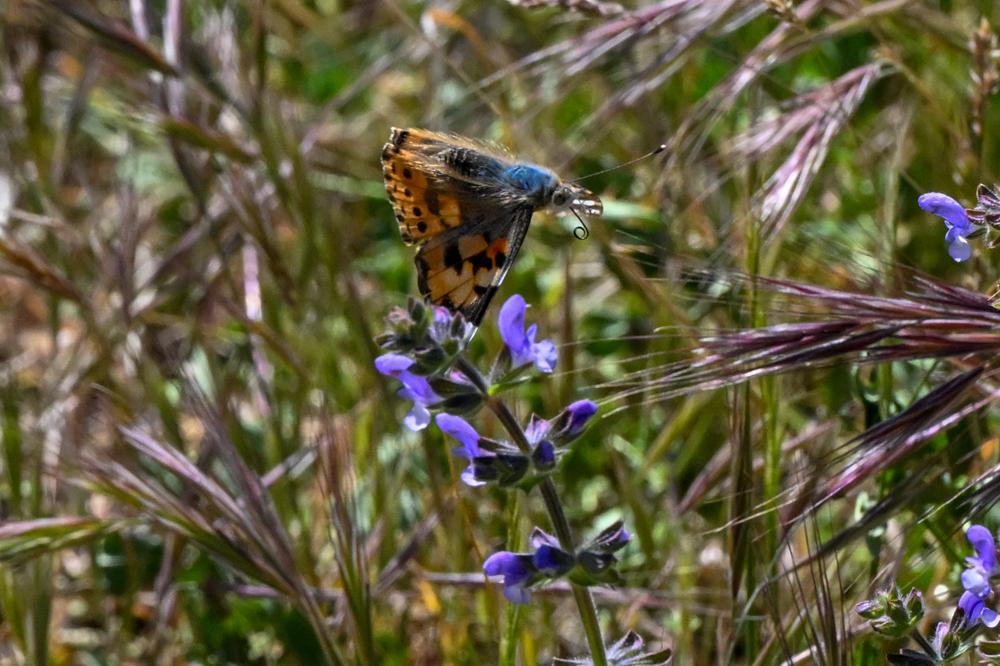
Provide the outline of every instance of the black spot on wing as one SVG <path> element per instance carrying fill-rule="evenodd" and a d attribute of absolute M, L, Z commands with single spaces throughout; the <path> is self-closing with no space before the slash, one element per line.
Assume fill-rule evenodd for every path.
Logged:
<path fill-rule="evenodd" d="M 487 255 L 487 250 L 483 251 L 470 256 L 466 261 L 471 264 L 473 268 L 473 273 L 477 273 L 479 269 L 489 270 L 493 268 L 493 259 Z"/>
<path fill-rule="evenodd" d="M 424 193 L 424 200 L 430 213 L 433 215 L 440 215 L 440 206 L 439 197 L 437 191 L 428 188 Z"/>
<path fill-rule="evenodd" d="M 463 263 L 463 259 L 460 251 L 457 242 L 453 242 L 446 247 L 444 251 L 444 263 L 445 267 L 454 269 L 457 273 L 461 273 Z"/>

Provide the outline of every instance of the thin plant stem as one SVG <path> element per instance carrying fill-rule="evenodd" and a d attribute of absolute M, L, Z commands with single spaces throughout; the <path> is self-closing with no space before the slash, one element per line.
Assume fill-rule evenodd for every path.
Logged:
<path fill-rule="evenodd" d="M 508 406 L 500 397 L 490 394 L 486 380 L 475 366 L 463 357 L 458 357 L 455 365 L 486 398 L 487 407 L 496 415 L 520 451 L 526 454 L 531 454 L 531 446 L 521 425 Z M 595 604 L 589 590 L 584 586 L 571 583 L 571 588 L 578 608 L 594 666 L 606 666 L 607 661 Z M 556 488 L 550 477 L 540 483 L 539 488 L 561 549 L 573 554 L 575 550 L 571 529 Z"/>

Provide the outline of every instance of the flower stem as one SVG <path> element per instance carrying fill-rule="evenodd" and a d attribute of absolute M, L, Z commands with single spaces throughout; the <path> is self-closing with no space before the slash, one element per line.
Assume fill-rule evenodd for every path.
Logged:
<path fill-rule="evenodd" d="M 571 588 L 580 613 L 581 619 L 588 642 L 594 666 L 603 666 L 607 664 L 604 650 L 604 646 L 595 605 L 591 594 L 587 587 L 571 583 Z M 572 539 L 572 534 L 560 499 L 554 484 L 550 478 L 545 478 L 540 485 L 540 490 L 562 550 L 572 553 L 576 551 Z"/>
<path fill-rule="evenodd" d="M 462 372 L 483 395 L 489 408 L 498 418 L 520 451 L 530 455 L 531 446 L 521 425 L 504 401 L 497 396 L 489 394 L 488 384 L 478 369 L 463 357 L 459 357 L 456 361 L 455 367 Z M 594 666 L 607 666 L 607 660 L 595 604 L 588 588 L 571 582 L 571 588 L 578 608 Z M 568 553 L 575 553 L 572 532 L 556 488 L 551 478 L 545 478 L 539 486 L 545 505 L 561 548 Z"/>

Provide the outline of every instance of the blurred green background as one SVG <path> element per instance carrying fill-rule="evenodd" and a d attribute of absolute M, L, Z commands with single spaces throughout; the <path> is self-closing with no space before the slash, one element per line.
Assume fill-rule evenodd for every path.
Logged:
<path fill-rule="evenodd" d="M 856 454 L 850 438 L 905 409 L 968 360 L 800 364 L 781 376 L 673 389 L 662 377 L 704 359 L 704 335 L 828 316 L 821 301 L 786 300 L 744 277 L 759 274 L 863 294 L 898 295 L 914 284 L 907 267 L 987 295 L 993 288 L 992 257 L 980 241 L 970 263 L 953 263 L 945 249 L 943 223 L 916 207 L 919 193 L 943 190 L 972 207 L 977 183 L 994 183 L 1000 121 L 995 102 L 997 9 L 992 2 L 671 0 L 659 2 L 360 1 L 0 1 L 0 464 L 0 662 L 35 664 L 425 664 L 540 663 L 587 653 L 571 596 L 559 584 L 516 611 L 480 573 L 484 558 L 548 524 L 538 496 L 462 487 L 450 443 L 434 426 L 416 435 L 401 426 L 406 404 L 372 367 L 384 315 L 416 291 L 411 249 L 400 242 L 377 159 L 391 127 L 421 127 L 494 141 L 573 180 L 667 146 L 653 158 L 584 180 L 606 203 L 586 242 L 573 239 L 574 221 L 540 213 L 497 301 L 518 292 L 532 304 L 528 318 L 559 345 L 559 367 L 508 394 L 519 416 L 552 416 L 571 400 L 587 397 L 602 405 L 598 419 L 565 459 L 556 478 L 575 532 L 583 537 L 621 517 L 635 536 L 619 566 L 625 585 L 595 592 L 609 641 L 634 628 L 652 648 L 673 647 L 677 664 L 883 663 L 888 649 L 851 609 L 892 578 L 924 590 L 930 608 L 924 627 L 946 618 L 959 590 L 968 508 L 951 500 L 997 461 L 996 415 L 983 408 L 810 513 L 810 497 Z M 485 364 L 500 347 L 493 308 L 473 342 L 469 357 Z M 899 500 L 857 530 L 859 517 L 883 498 Z M 473 419 L 482 434 L 501 436 L 497 422 L 485 413 Z M 790 570 L 834 536 L 843 538 L 802 569 Z M 916 492 L 912 480 L 937 480 Z"/>

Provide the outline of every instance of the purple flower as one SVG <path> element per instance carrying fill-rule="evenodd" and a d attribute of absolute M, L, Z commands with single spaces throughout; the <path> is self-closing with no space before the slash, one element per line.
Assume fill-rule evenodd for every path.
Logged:
<path fill-rule="evenodd" d="M 992 534 L 983 525 L 972 525 L 965 534 L 979 557 L 969 557 L 965 559 L 969 564 L 983 569 L 991 574 L 1000 572 L 997 567 L 997 557 L 996 546 Z"/>
<path fill-rule="evenodd" d="M 944 648 L 944 642 L 948 635 L 950 630 L 949 622 L 939 622 L 936 626 L 931 644 L 934 648 L 938 655 L 942 655 Z"/>
<path fill-rule="evenodd" d="M 955 261 L 960 262 L 968 260 L 971 255 L 971 249 L 966 238 L 977 229 L 970 220 L 964 207 L 951 197 L 941 193 L 933 192 L 921 195 L 918 199 L 919 206 L 926 211 L 942 217 L 948 230 L 945 237 L 949 254 Z"/>
<path fill-rule="evenodd" d="M 541 418 L 533 413 L 524 431 L 529 444 L 536 445 L 544 439 L 548 433 L 551 427 L 551 423 L 547 420 Z"/>
<path fill-rule="evenodd" d="M 992 592 L 991 577 L 1000 575 L 1000 566 L 998 566 L 996 545 L 992 534 L 983 525 L 972 525 L 967 532 L 966 536 L 976 552 L 977 557 L 967 557 L 966 561 L 972 567 L 962 572 L 961 579 L 965 590 L 958 603 L 965 613 L 967 624 L 971 625 L 978 621 L 992 628 L 1000 625 L 1000 614 L 985 605 Z"/>
<path fill-rule="evenodd" d="M 609 530 L 601 534 L 600 544 L 603 549 L 609 552 L 614 552 L 622 548 L 629 543 L 631 539 L 631 535 L 621 522 L 618 522 Z"/>
<path fill-rule="evenodd" d="M 532 548 L 536 550 L 546 546 L 551 547 L 558 547 L 559 545 L 558 539 L 554 536 L 535 526 L 529 536 L 529 543 Z"/>
<path fill-rule="evenodd" d="M 555 466 L 557 459 L 557 452 L 554 443 L 547 436 L 551 428 L 551 422 L 533 414 L 530 419 L 525 429 L 525 436 L 532 449 L 531 458 L 536 468 L 540 470 L 548 470 Z"/>
<path fill-rule="evenodd" d="M 513 603 L 524 604 L 530 602 L 530 593 L 527 588 L 533 573 L 531 562 L 532 556 L 505 551 L 500 551 L 490 556 L 483 565 L 484 573 L 488 576 L 503 576 L 504 596 Z"/>
<path fill-rule="evenodd" d="M 594 402 L 587 400 L 580 400 L 569 404 L 553 421 L 553 428 L 552 439 L 560 444 L 565 444 L 577 438 L 582 432 L 586 425 L 596 412 L 598 408 Z"/>
<path fill-rule="evenodd" d="M 566 409 L 569 414 L 569 418 L 566 431 L 568 436 L 573 436 L 579 433 L 590 419 L 597 411 L 597 406 L 594 402 L 587 400 L 581 400 L 570 404 Z"/>
<path fill-rule="evenodd" d="M 480 436 L 470 424 L 460 417 L 444 413 L 436 415 L 435 421 L 441 430 L 460 442 L 461 446 L 453 449 L 454 453 L 464 458 L 470 462 L 461 475 L 462 481 L 468 485 L 474 487 L 484 485 L 486 482 L 477 478 L 474 462 L 476 458 L 492 455 L 481 450 L 479 446 Z"/>
<path fill-rule="evenodd" d="M 534 341 L 537 330 L 537 324 L 533 324 L 525 330 L 525 316 L 527 305 L 522 295 L 514 294 L 504 303 L 499 312 L 498 323 L 501 336 L 511 353 L 512 367 L 517 368 L 532 362 L 540 372 L 551 373 L 554 369 L 558 358 L 554 343 L 550 340 Z"/>
<path fill-rule="evenodd" d="M 515 553 L 507 551 L 500 551 L 490 556 L 483 565 L 484 573 L 488 576 L 503 576 L 504 596 L 513 603 L 527 603 L 530 599 L 529 587 L 545 579 L 556 578 L 565 574 L 573 568 L 575 560 L 573 555 L 561 549 L 555 537 L 536 527 L 529 538 L 533 553 Z"/>
<path fill-rule="evenodd" d="M 411 430 L 418 431 L 426 427 L 430 422 L 430 413 L 427 406 L 440 402 L 441 398 L 433 390 L 425 377 L 412 373 L 409 369 L 415 362 L 412 358 L 399 354 L 389 353 L 378 357 L 375 361 L 376 368 L 381 374 L 395 378 L 402 382 L 403 386 L 397 395 L 414 402 L 413 406 L 404 419 L 404 425 Z"/>
<path fill-rule="evenodd" d="M 453 449 L 454 453 L 469 461 L 469 465 L 462 473 L 462 479 L 468 486 L 479 486 L 491 483 L 504 487 L 518 487 L 527 491 L 553 471 L 561 452 L 547 435 L 551 427 L 551 423 L 533 414 L 525 430 L 526 439 L 531 448 L 527 453 L 508 441 L 498 441 L 480 436 L 471 425 L 461 418 L 447 413 L 441 413 L 435 419 L 441 430 L 458 441 L 462 445 Z"/>

